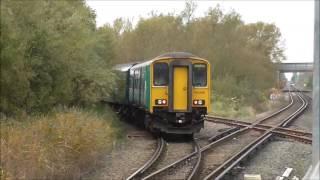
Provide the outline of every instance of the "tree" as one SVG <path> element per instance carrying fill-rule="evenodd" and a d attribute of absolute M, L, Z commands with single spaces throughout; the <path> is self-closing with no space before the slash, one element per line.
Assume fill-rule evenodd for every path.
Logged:
<path fill-rule="evenodd" d="M 195 11 L 197 7 L 197 4 L 192 0 L 186 0 L 185 5 L 185 9 L 181 12 L 181 16 L 184 22 L 188 24 L 192 19 Z"/>
<path fill-rule="evenodd" d="M 1 96 L 0 111 L 7 114 L 14 114 L 24 111 L 28 112 L 43 111 L 48 111 L 53 107 L 59 105 L 86 105 L 91 104 L 101 97 L 107 95 L 107 90 L 112 82 L 112 74 L 109 70 L 111 60 L 114 58 L 113 37 L 112 31 L 106 29 L 96 30 L 95 15 L 92 10 L 88 8 L 83 0 L 67 1 L 32 0 L 28 1 L 15 1 L 3 0 L 1 5 Z"/>
<path fill-rule="evenodd" d="M 136 27 L 126 32 L 121 33 L 116 48 L 117 63 L 132 61 L 142 61 L 156 56 L 162 53 L 170 51 L 185 51 L 190 52 L 207 59 L 212 63 L 214 75 L 213 86 L 215 94 L 219 94 L 223 96 L 232 97 L 236 96 L 238 99 L 242 99 L 243 103 L 256 103 L 264 100 L 268 91 L 276 82 L 274 62 L 282 61 L 284 58 L 283 51 L 283 47 L 280 46 L 281 36 L 279 29 L 273 24 L 269 24 L 260 22 L 256 23 L 246 24 L 242 21 L 240 14 L 233 11 L 225 13 L 218 6 L 209 9 L 204 17 L 193 19 L 192 15 L 196 6 L 192 1 L 188 1 L 185 9 L 180 15 L 176 16 L 171 14 L 165 15 L 154 15 L 147 19 L 140 19 Z M 183 22 L 187 19 L 187 23 Z"/>

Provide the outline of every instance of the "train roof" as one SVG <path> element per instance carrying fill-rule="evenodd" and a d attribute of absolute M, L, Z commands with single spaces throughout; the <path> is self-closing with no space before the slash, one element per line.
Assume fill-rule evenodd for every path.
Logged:
<path fill-rule="evenodd" d="M 151 60 L 136 62 L 129 63 L 123 64 L 119 64 L 115 66 L 114 67 L 113 69 L 120 71 L 127 71 L 132 68 L 134 69 L 137 68 L 145 66 L 153 63 L 154 61 L 163 59 L 172 58 L 176 58 L 183 59 L 192 58 L 202 60 L 206 60 L 199 57 L 190 53 L 186 52 L 169 52 L 171 53 L 166 53 L 151 59 Z"/>
<path fill-rule="evenodd" d="M 169 52 L 171 53 L 166 53 L 156 57 L 155 59 L 162 58 L 167 58 L 165 57 L 174 58 L 200 58 L 190 53 L 186 52 Z"/>
<path fill-rule="evenodd" d="M 127 71 L 136 64 L 140 63 L 138 62 L 134 62 L 130 63 L 120 64 L 115 65 L 112 69 L 114 70 L 121 71 Z"/>

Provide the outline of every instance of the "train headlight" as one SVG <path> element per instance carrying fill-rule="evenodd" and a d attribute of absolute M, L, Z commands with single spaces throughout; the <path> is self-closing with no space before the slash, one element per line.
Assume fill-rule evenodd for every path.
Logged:
<path fill-rule="evenodd" d="M 164 105 L 167 104 L 165 99 L 163 99 L 162 102 Z"/>
<path fill-rule="evenodd" d="M 200 100 L 202 99 L 198 100 L 193 100 L 193 104 L 196 105 L 204 105 L 205 104 L 205 100 Z"/>
<path fill-rule="evenodd" d="M 156 99 L 155 102 L 156 105 L 166 105 L 167 104 L 167 100 L 165 99 Z"/>

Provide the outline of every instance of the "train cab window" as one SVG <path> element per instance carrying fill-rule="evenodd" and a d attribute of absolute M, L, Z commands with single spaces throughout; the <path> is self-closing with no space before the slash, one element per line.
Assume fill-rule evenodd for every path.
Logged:
<path fill-rule="evenodd" d="M 192 75 L 193 81 L 193 86 L 196 87 L 203 87 L 207 86 L 207 68 L 206 64 L 193 64 L 193 71 Z"/>
<path fill-rule="evenodd" d="M 166 86 L 168 85 L 169 77 L 169 68 L 167 63 L 163 63 L 159 62 L 161 63 L 155 63 L 153 66 L 153 75 L 154 81 L 153 81 L 155 86 Z"/>

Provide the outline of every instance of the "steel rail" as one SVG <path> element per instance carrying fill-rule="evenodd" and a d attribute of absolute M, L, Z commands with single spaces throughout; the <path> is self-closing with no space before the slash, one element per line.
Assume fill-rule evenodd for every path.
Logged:
<path fill-rule="evenodd" d="M 229 134 L 236 131 L 240 130 L 240 128 L 238 125 L 237 127 L 231 128 L 220 133 L 216 135 L 209 138 L 208 141 L 210 142 L 215 141 L 227 135 L 228 134 Z"/>
<path fill-rule="evenodd" d="M 143 178 L 142 179 L 142 180 L 146 180 L 152 178 L 157 175 L 167 170 L 168 169 L 177 165 L 181 162 L 197 154 L 198 156 L 197 161 L 194 166 L 191 173 L 190 174 L 188 178 L 189 179 L 193 179 L 197 172 L 200 166 L 201 158 L 201 150 L 199 145 L 194 139 L 195 150 L 191 153 L 176 161 L 162 168 L 151 173 Z"/>
<path fill-rule="evenodd" d="M 290 117 L 286 122 L 285 120 L 282 122 L 278 124 L 278 126 L 285 127 L 290 123 L 292 122 L 292 120 L 302 113 L 307 107 L 309 103 L 303 98 L 302 98 L 301 94 L 297 94 L 298 98 L 299 97 L 303 104 L 295 113 L 291 114 L 292 115 L 288 117 Z"/>
<path fill-rule="evenodd" d="M 146 180 L 151 178 L 170 168 L 175 166 L 180 163 L 188 159 L 197 154 L 197 152 L 193 152 L 176 161 L 158 170 L 153 172 L 141 180 Z M 200 151 L 201 153 L 209 149 L 213 146 L 217 145 L 222 142 L 235 136 L 242 132 L 243 132 L 250 128 L 245 128 L 238 130 L 232 133 L 227 135 L 227 136 L 222 137 L 222 138 L 210 143 L 207 145 L 201 148 Z"/>
<path fill-rule="evenodd" d="M 165 144 L 165 140 L 164 142 L 163 138 L 158 138 L 157 148 L 155 152 L 153 154 L 151 158 L 143 165 L 137 170 L 129 176 L 126 180 L 130 180 L 133 179 L 142 174 L 156 162 L 156 160 L 158 160 L 160 156 L 163 151 Z"/>
<path fill-rule="evenodd" d="M 279 136 L 284 136 L 284 137 L 299 141 L 304 143 L 311 144 L 312 144 L 312 138 L 304 136 L 293 134 L 295 133 L 290 133 L 279 130 L 277 128 L 274 130 L 270 130 L 274 133 Z M 253 127 L 250 129 L 254 129 L 260 131 L 265 131 L 269 130 L 269 129 L 258 127 Z M 211 137 L 209 140 L 209 141 L 213 141 L 210 139 L 216 140 L 214 139 L 220 138 L 218 137 L 224 134 L 218 134 L 218 136 Z M 241 124 L 238 126 L 234 128 L 230 129 L 231 130 L 238 128 L 238 129 L 240 128 L 239 126 L 244 127 L 250 127 L 247 125 L 241 125 Z M 227 131 L 229 131 L 228 129 Z"/>
<path fill-rule="evenodd" d="M 312 134 L 308 132 L 303 131 L 299 131 L 291 129 L 285 128 L 281 128 L 274 126 L 270 126 L 268 125 L 267 127 L 261 126 L 259 124 L 254 127 L 250 127 L 253 129 L 260 131 L 266 131 L 270 129 L 275 127 L 275 130 L 272 130 L 272 132 L 279 136 L 285 137 L 305 143 L 310 144 L 312 144 Z M 248 127 L 252 124 L 246 124 L 230 122 L 223 122 L 212 120 L 207 120 L 207 121 L 235 126 L 237 126 L 226 131 L 231 131 L 238 128 L 238 129 L 241 127 Z M 215 140 L 221 136 L 224 136 L 225 131 L 222 133 L 221 133 L 216 136 L 210 138 L 209 141 Z"/>
<path fill-rule="evenodd" d="M 291 134 L 286 133 L 279 131 L 271 131 L 274 133 L 280 136 L 284 136 L 284 137 L 292 139 L 308 144 L 312 144 L 312 138 L 301 136 L 299 136 Z"/>
<path fill-rule="evenodd" d="M 284 107 L 277 111 L 273 113 L 272 114 L 262 118 L 263 119 L 259 119 L 255 121 L 248 126 L 253 127 L 254 127 L 271 118 L 277 115 L 291 107 L 294 103 L 291 93 L 290 91 L 289 93 L 290 99 L 290 103 Z M 209 117 L 210 119 L 210 116 L 207 116 L 207 118 Z M 231 121 L 235 121 L 230 119 L 229 119 Z M 217 117 L 220 118 L 221 120 L 221 117 Z"/>
<path fill-rule="evenodd" d="M 202 156 L 201 151 L 200 145 L 194 140 L 195 151 L 194 151 L 197 155 L 197 161 L 193 167 L 191 172 L 187 179 L 188 180 L 190 180 L 195 179 L 195 175 L 196 175 L 199 169 Z"/>
<path fill-rule="evenodd" d="M 260 124 L 265 121 L 277 115 L 286 110 L 294 104 L 293 98 L 290 91 L 289 90 L 290 102 L 287 106 L 286 106 L 268 116 L 265 117 L 261 119 L 259 119 L 254 122 L 253 121 L 252 127 L 258 124 Z"/>
<path fill-rule="evenodd" d="M 296 130 L 291 129 L 278 126 L 275 126 L 263 124 L 257 124 L 253 125 L 252 123 L 246 122 L 241 121 L 228 118 L 209 116 L 208 115 L 207 120 L 207 121 L 211 122 L 210 121 L 214 122 L 219 123 L 236 126 L 239 127 L 250 127 L 257 130 L 261 131 L 265 131 L 269 129 L 275 128 L 272 132 L 278 135 L 293 139 L 305 143 L 310 144 L 312 143 L 312 139 L 308 137 L 300 137 L 303 136 L 311 136 L 312 138 L 312 134 L 308 132 Z M 307 106 L 308 105 L 308 101 L 303 100 L 302 98 L 303 106 Z M 265 119 L 267 118 L 263 118 L 263 122 Z M 277 113 L 272 113 L 275 114 Z M 270 117 L 273 115 L 269 116 Z"/>
<path fill-rule="evenodd" d="M 274 133 L 271 131 L 276 129 L 276 127 L 272 127 L 274 128 L 267 130 L 264 134 L 248 145 L 241 150 L 222 164 L 217 168 L 204 178 L 205 180 L 214 178 L 214 179 L 218 180 L 222 178 L 242 160 L 249 154 L 253 152 L 253 150 L 258 148 L 261 145 L 272 137 Z M 304 100 L 301 96 L 301 95 L 297 94 L 297 95 L 302 102 L 303 104 L 294 112 L 278 124 L 278 126 L 280 126 L 284 127 L 287 125 L 296 117 L 301 113 L 302 113 L 304 109 L 308 106 L 308 102 Z"/>
<path fill-rule="evenodd" d="M 277 111 L 270 115 L 254 122 L 250 127 L 245 127 L 241 129 L 239 129 L 229 134 L 227 134 L 219 139 L 216 140 L 201 148 L 201 153 L 209 149 L 214 146 L 218 145 L 218 144 L 236 136 L 239 134 L 251 129 L 253 127 L 257 124 L 277 115 L 282 112 L 284 111 L 293 105 L 293 99 L 291 93 L 289 93 L 290 97 L 290 103 L 286 106 Z M 158 170 L 153 172 L 147 176 L 142 179 L 145 180 L 146 180 L 151 178 L 170 168 L 175 166 L 180 163 L 190 158 L 196 154 L 196 152 L 193 152 L 174 162 Z"/>
<path fill-rule="evenodd" d="M 312 136 L 312 133 L 300 130 L 293 129 L 282 127 L 277 127 L 273 125 L 263 124 L 255 124 L 257 125 L 251 128 L 253 128 L 258 130 L 262 129 L 266 130 L 271 128 L 276 127 L 275 133 L 276 132 L 287 132 L 295 135 L 304 136 Z M 214 122 L 216 123 L 229 125 L 234 126 L 246 127 L 252 125 L 252 123 L 248 122 L 246 122 L 234 119 L 227 118 L 221 117 L 212 116 L 208 116 L 206 120 L 206 121 L 210 122 Z"/>

